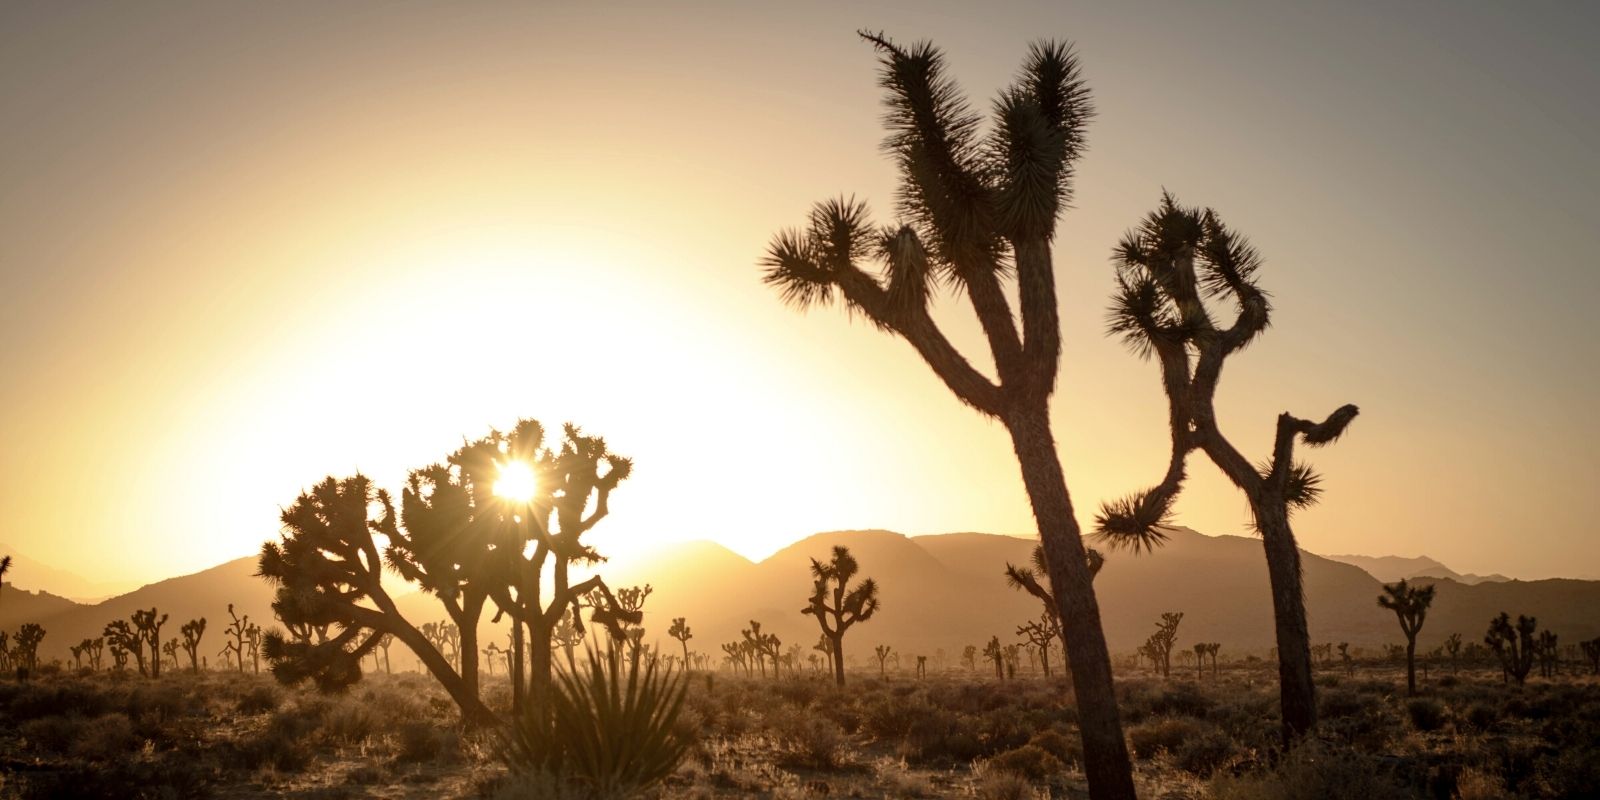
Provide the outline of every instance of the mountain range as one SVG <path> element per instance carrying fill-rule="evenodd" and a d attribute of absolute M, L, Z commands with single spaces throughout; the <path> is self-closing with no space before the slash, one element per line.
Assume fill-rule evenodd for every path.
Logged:
<path fill-rule="evenodd" d="M 756 563 L 712 542 L 688 542 L 618 555 L 598 569 L 612 587 L 651 584 L 646 610 L 647 640 L 677 648 L 664 634 L 671 618 L 685 616 L 694 634 L 690 648 L 720 654 L 718 644 L 736 639 L 756 619 L 769 631 L 808 650 L 819 636 L 815 622 L 799 612 L 810 591 L 809 560 L 826 559 L 833 545 L 845 545 L 881 587 L 882 610 L 849 634 L 866 655 L 873 644 L 886 643 L 904 653 L 958 653 L 965 644 L 981 644 L 994 635 L 1014 642 L 1016 628 L 1042 612 L 1036 599 L 1008 587 L 1002 575 L 1006 563 L 1027 564 L 1034 540 L 974 532 L 910 537 L 879 529 L 815 534 Z M 1320 555 L 1301 553 L 1312 640 L 1374 647 L 1403 640 L 1394 616 L 1375 603 L 1383 581 L 1405 576 L 1434 584 L 1438 593 L 1418 643 L 1427 649 L 1454 632 L 1471 642 L 1481 639 L 1490 618 L 1502 611 L 1534 615 L 1566 643 L 1600 636 L 1600 581 L 1557 579 L 1530 581 L 1461 575 L 1432 560 Z M 1274 644 L 1267 576 L 1259 539 L 1237 536 L 1210 536 L 1174 527 L 1165 545 L 1149 555 L 1111 552 L 1095 583 L 1108 640 L 1114 652 L 1131 653 L 1149 634 L 1164 611 L 1183 611 L 1179 647 L 1199 641 L 1220 641 L 1231 654 L 1263 653 Z M 0 595 L 0 630 L 13 630 L 23 622 L 39 622 L 48 630 L 40 656 L 65 658 L 68 646 L 99 635 L 106 622 L 154 606 L 171 616 L 162 638 L 174 637 L 183 621 L 205 615 L 209 623 L 202 654 L 219 651 L 229 603 L 256 622 L 270 621 L 271 587 L 255 576 L 255 559 L 249 556 L 87 605 L 44 591 L 25 591 L 8 584 Z M 396 589 L 397 603 L 414 624 L 444 618 L 431 596 Z M 504 636 L 485 620 L 482 643 Z M 28 584 L 21 569 L 12 574 Z"/>

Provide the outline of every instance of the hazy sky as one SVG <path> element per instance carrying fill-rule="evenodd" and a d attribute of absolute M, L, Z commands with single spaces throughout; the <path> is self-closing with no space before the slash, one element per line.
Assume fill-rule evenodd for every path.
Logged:
<path fill-rule="evenodd" d="M 1325 504 L 1297 518 L 1301 545 L 1317 553 L 1430 554 L 1459 570 L 1531 576 L 1600 574 L 1600 542 L 1590 504 L 1600 483 L 1600 334 L 1600 60 L 1592 47 L 1600 16 L 1594 4 L 858 4 L 480 4 L 7 2 L 0 21 L 0 543 L 97 579 L 156 579 L 250 553 L 277 531 L 276 511 L 317 478 L 362 469 L 388 486 L 470 437 L 523 416 L 580 423 L 637 460 L 601 545 L 709 537 L 756 558 L 815 530 L 879 526 L 909 532 L 1030 532 L 1031 519 L 1005 432 L 957 404 L 908 347 L 831 308 L 798 315 L 761 284 L 755 264 L 774 230 L 800 222 L 813 200 L 855 192 L 890 222 L 894 172 L 882 156 L 874 54 L 853 35 L 860 26 L 939 43 L 975 104 L 984 109 L 1037 36 L 1075 40 L 1100 109 L 1057 251 L 1066 356 L 1055 404 L 1057 434 L 1079 514 L 1160 477 L 1167 437 L 1156 372 L 1103 334 L 1112 244 L 1170 189 L 1186 203 L 1212 205 L 1262 249 L 1278 313 L 1269 334 L 1230 365 L 1219 400 L 1224 427 L 1252 457 L 1264 457 L 1278 411 L 1316 418 L 1349 401 L 1364 411 L 1345 441 L 1310 456 L 1326 475 Z M 1198 457 L 1178 521 L 1209 533 L 1241 532 L 1247 504 Z M 981 338 L 960 305 L 946 301 L 940 316 L 971 351 Z"/>

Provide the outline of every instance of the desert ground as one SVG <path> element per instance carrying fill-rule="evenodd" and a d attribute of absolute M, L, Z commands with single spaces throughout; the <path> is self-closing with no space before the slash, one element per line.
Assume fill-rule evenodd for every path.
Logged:
<path fill-rule="evenodd" d="M 417 674 L 371 674 L 342 695 L 284 688 L 266 674 L 173 671 L 154 681 L 130 671 L 76 672 L 49 666 L 28 682 L 0 682 L 0 798 L 395 798 L 551 796 L 508 776 L 494 731 L 464 731 L 449 700 L 432 680 Z M 1493 662 L 1434 665 L 1414 698 L 1406 696 L 1403 666 L 1383 660 L 1318 668 L 1320 726 L 1314 741 L 1287 756 L 1279 750 L 1275 669 L 1262 660 L 1223 664 L 1217 677 L 1175 668 L 1169 679 L 1134 673 L 1118 678 L 1117 689 L 1142 798 L 1590 798 L 1600 785 L 1600 681 L 1573 663 L 1553 678 L 1530 677 L 1526 686 L 1506 685 Z M 1086 798 L 1071 694 L 1060 678 L 1024 671 L 1011 680 L 999 680 L 979 666 L 946 668 L 919 680 L 912 670 L 860 670 L 842 690 L 814 672 L 768 678 L 693 672 L 679 727 L 693 737 L 689 755 L 654 797 Z M 485 695 L 498 711 L 510 703 L 504 676 L 486 679 Z"/>

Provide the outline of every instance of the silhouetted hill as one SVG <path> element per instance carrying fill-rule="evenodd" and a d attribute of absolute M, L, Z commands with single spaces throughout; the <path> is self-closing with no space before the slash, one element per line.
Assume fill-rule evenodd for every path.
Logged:
<path fill-rule="evenodd" d="M 1325 557 L 1332 560 L 1357 566 L 1383 582 L 1394 582 L 1402 579 L 1423 578 L 1446 578 L 1465 584 L 1474 584 L 1486 582 L 1504 582 L 1512 579 L 1500 574 L 1480 575 L 1458 573 L 1436 560 L 1425 556 L 1410 558 L 1395 556 L 1330 555 Z"/>
<path fill-rule="evenodd" d="M 111 583 L 99 583 L 90 581 L 70 571 L 37 561 L 5 544 L 0 543 L 0 555 L 10 555 L 13 559 L 12 568 L 5 578 L 8 590 L 13 584 L 20 588 L 36 591 L 42 591 L 83 604 L 91 604 L 130 590 L 134 586 L 129 582 Z"/>
<path fill-rule="evenodd" d="M 599 567 L 612 588 L 649 583 L 655 588 L 646 605 L 646 641 L 677 649 L 666 633 L 671 617 L 686 616 L 694 634 L 690 648 L 720 656 L 720 644 L 737 639 L 752 618 L 807 654 L 819 636 L 815 622 L 799 612 L 811 590 L 810 558 L 827 559 L 834 544 L 847 545 L 862 565 L 862 573 L 881 584 L 882 610 L 850 633 L 846 651 L 866 659 L 875 644 L 886 643 L 909 655 L 943 649 L 952 660 L 966 644 L 980 644 L 993 635 L 1014 642 L 1016 627 L 1036 617 L 1041 609 L 1035 599 L 1007 587 L 1002 574 L 1006 562 L 1025 564 L 1035 542 L 1025 538 L 975 532 L 911 537 L 883 530 L 825 532 L 806 538 L 756 564 L 710 542 L 688 542 L 620 553 Z M 1096 585 L 1108 638 L 1115 653 L 1131 653 L 1149 634 L 1163 611 L 1184 611 L 1178 645 L 1217 640 L 1230 654 L 1263 653 L 1274 644 L 1266 567 L 1258 538 L 1208 535 L 1174 527 L 1164 548 L 1143 556 L 1112 551 Z M 173 637 L 184 620 L 203 615 L 210 621 L 203 651 L 215 661 L 229 601 L 267 628 L 275 624 L 270 613 L 271 587 L 255 576 L 254 557 L 151 585 L 90 607 L 8 588 L 0 601 L 0 626 L 9 630 L 26 621 L 42 622 L 48 631 L 41 654 L 61 658 L 70 644 L 99 634 L 106 622 L 154 605 L 172 616 L 162 637 Z M 1487 582 L 1471 585 L 1448 579 L 1426 579 L 1440 587 L 1419 642 L 1430 649 L 1454 631 L 1470 641 L 1480 640 L 1490 618 L 1501 611 L 1534 615 L 1568 642 L 1600 636 L 1600 582 L 1569 580 Z M 1394 616 L 1375 604 L 1382 582 L 1356 566 L 1309 553 L 1302 555 L 1312 640 L 1375 647 L 1401 639 Z M 416 625 L 445 617 L 433 597 L 394 586 L 397 604 Z M 505 638 L 505 625 L 489 625 L 492 608 L 481 627 L 481 646 Z M 395 667 L 410 668 L 415 660 L 395 650 Z"/>

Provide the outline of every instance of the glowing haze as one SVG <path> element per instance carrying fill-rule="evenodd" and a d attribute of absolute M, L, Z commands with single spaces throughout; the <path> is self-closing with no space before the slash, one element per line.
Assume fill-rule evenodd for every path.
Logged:
<path fill-rule="evenodd" d="M 99 579 L 157 579 L 250 553 L 277 530 L 276 511 L 319 477 L 362 470 L 387 487 L 471 437 L 524 416 L 581 423 L 637 462 L 597 543 L 612 548 L 705 537 L 757 558 L 811 531 L 852 527 L 1029 533 L 1032 521 L 1004 433 L 958 405 L 905 345 L 829 309 L 796 315 L 760 283 L 755 263 L 773 231 L 800 222 L 813 200 L 855 192 L 891 222 L 893 169 L 881 156 L 874 54 L 852 32 L 863 25 L 940 43 L 974 102 L 985 109 L 1035 36 L 1075 39 L 1100 109 L 1057 251 L 1066 358 L 1056 401 L 1057 433 L 1079 512 L 1157 479 L 1167 442 L 1155 371 L 1102 334 L 1113 243 L 1169 188 L 1187 203 L 1213 205 L 1265 252 L 1276 326 L 1229 371 L 1220 400 L 1225 426 L 1258 457 L 1281 409 L 1312 417 L 1354 401 L 1364 413 L 1339 447 L 1311 454 L 1328 478 L 1325 504 L 1299 518 L 1301 544 L 1316 552 L 1430 554 L 1459 570 L 1533 576 L 1600 572 L 1600 541 L 1585 502 L 1600 481 L 1596 308 L 1600 301 L 1600 73 L 1591 46 L 1593 6 L 1408 5 L 1378 9 L 1227 6 L 934 5 L 588 4 L 584 10 L 484 4 L 351 4 L 5 4 L 0 21 L 0 539 L 33 557 Z M 1242 530 L 1247 507 L 1200 459 L 1179 521 L 1213 534 Z M 975 324 L 946 301 L 941 317 L 975 353 Z"/>

